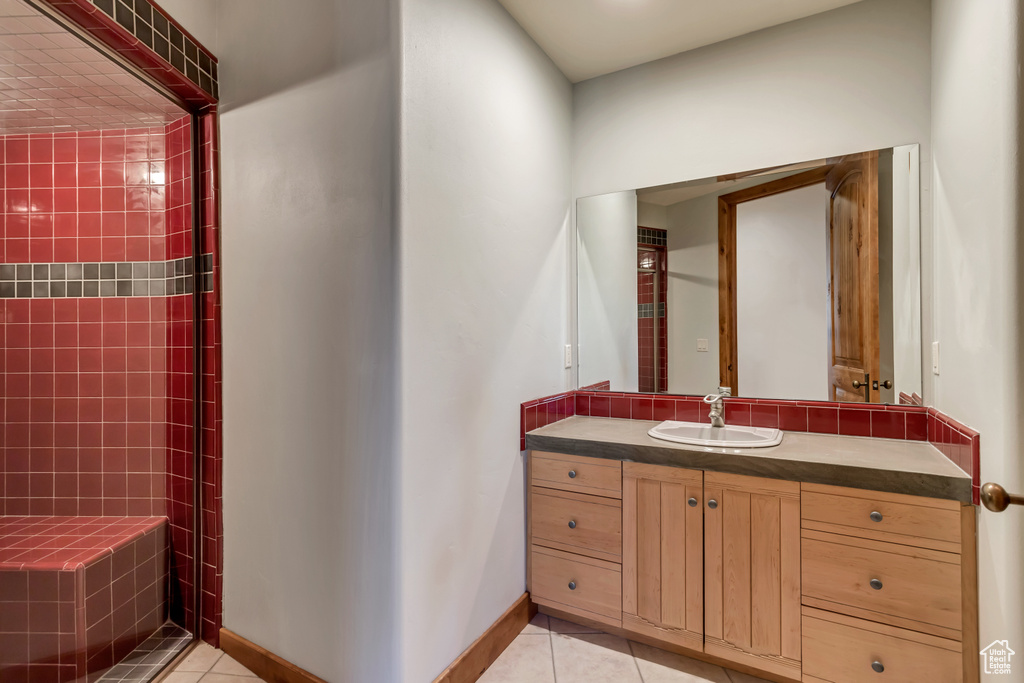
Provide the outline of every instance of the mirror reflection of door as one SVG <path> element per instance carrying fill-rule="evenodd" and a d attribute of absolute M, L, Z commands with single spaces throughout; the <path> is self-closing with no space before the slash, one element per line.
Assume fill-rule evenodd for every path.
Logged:
<path fill-rule="evenodd" d="M 830 298 L 831 308 L 829 381 L 832 400 L 848 402 L 878 402 L 882 385 L 886 380 L 880 377 L 879 306 L 879 211 L 878 152 L 870 152 L 839 159 L 826 178 L 826 186 L 829 193 L 828 232 L 830 259 Z"/>

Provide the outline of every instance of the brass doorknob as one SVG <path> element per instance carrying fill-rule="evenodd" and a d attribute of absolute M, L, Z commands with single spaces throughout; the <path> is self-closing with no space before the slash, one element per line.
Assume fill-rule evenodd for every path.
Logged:
<path fill-rule="evenodd" d="M 862 387 L 862 386 L 866 386 L 866 383 L 862 382 L 858 380 L 852 380 L 852 385 L 854 389 L 858 389 Z"/>
<path fill-rule="evenodd" d="M 882 382 L 881 381 L 881 386 L 886 389 L 890 389 L 894 386 L 891 380 L 886 380 Z"/>
<path fill-rule="evenodd" d="M 981 489 L 981 500 L 984 506 L 991 511 L 996 512 L 1003 512 L 1010 504 L 1020 505 L 1024 505 L 1024 496 L 1010 494 L 1000 485 L 993 483 L 985 483 Z"/>

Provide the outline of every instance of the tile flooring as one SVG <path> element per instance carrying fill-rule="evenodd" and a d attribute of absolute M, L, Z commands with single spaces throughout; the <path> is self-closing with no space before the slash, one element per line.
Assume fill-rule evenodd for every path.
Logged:
<path fill-rule="evenodd" d="M 762 679 L 623 639 L 565 621 L 538 614 L 480 679 L 478 683 L 769 683 Z M 255 683 L 261 680 L 223 652 L 202 643 L 160 683 Z"/>
<path fill-rule="evenodd" d="M 160 683 L 258 683 L 261 679 L 222 651 L 201 642 L 176 668 L 163 679 Z"/>
<path fill-rule="evenodd" d="M 762 679 L 637 643 L 544 615 L 538 614 L 533 620 L 480 678 L 480 683 L 769 683 Z"/>

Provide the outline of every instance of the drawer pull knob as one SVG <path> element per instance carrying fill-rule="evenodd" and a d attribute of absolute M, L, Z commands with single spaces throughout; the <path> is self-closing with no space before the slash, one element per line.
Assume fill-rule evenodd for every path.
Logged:
<path fill-rule="evenodd" d="M 876 511 L 870 512 L 870 519 L 875 522 L 881 522 L 883 518 L 882 514 Z"/>
<path fill-rule="evenodd" d="M 708 507 L 711 509 L 716 509 L 718 506 L 718 502 L 714 499 L 710 499 L 708 502 Z"/>
<path fill-rule="evenodd" d="M 691 507 L 696 507 L 698 504 L 698 500 L 694 497 L 692 497 L 688 499 L 688 505 Z"/>
<path fill-rule="evenodd" d="M 870 579 L 869 585 L 875 590 L 880 590 L 883 588 L 883 584 L 880 580 L 876 579 Z"/>
<path fill-rule="evenodd" d="M 871 668 L 877 673 L 883 673 L 885 669 L 884 665 L 880 661 L 876 661 L 871 664 Z"/>
<path fill-rule="evenodd" d="M 576 523 L 574 520 L 570 520 L 568 523 L 569 528 L 571 529 L 575 529 L 576 527 Z"/>
<path fill-rule="evenodd" d="M 575 590 L 576 588 L 576 582 L 574 581 L 570 581 L 568 585 L 569 589 L 571 590 Z"/>
<path fill-rule="evenodd" d="M 569 477 L 571 478 L 575 478 L 576 476 L 576 471 L 574 470 L 570 470 L 568 474 Z"/>

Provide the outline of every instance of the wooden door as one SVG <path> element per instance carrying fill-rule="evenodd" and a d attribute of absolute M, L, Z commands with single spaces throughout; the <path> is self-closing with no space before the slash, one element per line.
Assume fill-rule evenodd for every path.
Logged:
<path fill-rule="evenodd" d="M 703 473 L 698 471 L 625 462 L 623 466 L 623 580 L 622 625 L 625 629 L 698 651 L 703 649 L 704 616 L 703 595 Z"/>
<path fill-rule="evenodd" d="M 723 659 L 795 679 L 800 679 L 801 614 L 800 572 L 800 483 L 710 472 L 706 472 L 704 480 L 705 552 L 705 652 Z"/>
<path fill-rule="evenodd" d="M 828 233 L 830 260 L 830 393 L 833 401 L 878 402 L 880 394 L 870 384 L 880 379 L 879 324 L 878 215 L 878 155 L 877 151 L 839 158 L 825 180 L 829 194 Z M 854 386 L 855 381 L 866 385 Z"/>

